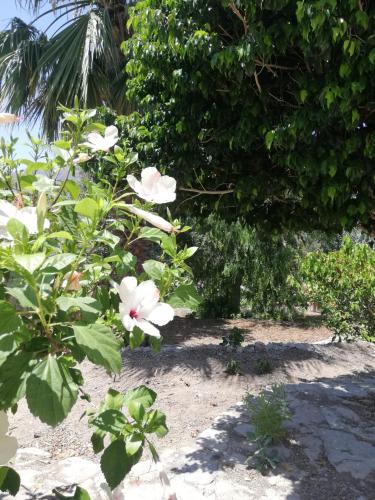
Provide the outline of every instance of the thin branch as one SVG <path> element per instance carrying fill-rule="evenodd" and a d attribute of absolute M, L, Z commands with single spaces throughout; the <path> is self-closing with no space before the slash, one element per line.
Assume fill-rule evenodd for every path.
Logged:
<path fill-rule="evenodd" d="M 256 85 L 260 94 L 262 91 L 259 80 L 258 75 L 258 74 L 255 70 L 254 75 L 254 77 Z"/>
<path fill-rule="evenodd" d="M 220 195 L 229 194 L 234 192 L 234 189 L 220 190 L 201 190 L 193 188 L 179 188 L 180 191 L 189 192 L 208 195 Z"/>
<path fill-rule="evenodd" d="M 298 109 L 301 106 L 295 105 L 293 104 L 288 102 L 283 99 L 279 98 L 270 92 L 268 90 L 268 94 L 274 99 L 278 102 L 287 106 Z"/>
<path fill-rule="evenodd" d="M 248 25 L 245 19 L 240 12 L 234 3 L 233 2 L 229 4 L 229 7 L 232 11 L 241 21 L 243 25 L 245 36 L 248 32 Z"/>
<path fill-rule="evenodd" d="M 266 63 L 258 59 L 255 59 L 254 61 L 257 66 L 265 67 L 266 68 L 271 70 L 272 68 L 276 69 L 287 70 L 294 70 L 299 68 L 297 67 L 290 67 L 276 64 Z"/>
<path fill-rule="evenodd" d="M 220 25 L 217 26 L 222 30 L 223 34 L 230 38 L 231 39 L 233 39 L 233 37 Z"/>

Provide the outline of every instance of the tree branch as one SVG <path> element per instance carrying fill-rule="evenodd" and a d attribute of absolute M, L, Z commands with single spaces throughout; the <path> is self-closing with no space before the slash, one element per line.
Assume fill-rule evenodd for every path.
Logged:
<path fill-rule="evenodd" d="M 245 36 L 248 32 L 248 25 L 245 19 L 240 12 L 234 3 L 233 2 L 229 4 L 229 7 L 232 11 L 241 21 L 243 25 Z"/>
<path fill-rule="evenodd" d="M 193 188 L 185 188 L 181 187 L 183 188 L 179 188 L 180 191 L 189 192 L 205 195 L 219 195 L 230 194 L 234 192 L 234 189 L 220 190 L 201 190 Z"/>

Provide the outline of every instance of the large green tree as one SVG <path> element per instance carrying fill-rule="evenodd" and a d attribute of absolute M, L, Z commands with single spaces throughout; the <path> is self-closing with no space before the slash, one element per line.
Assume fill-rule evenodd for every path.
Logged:
<path fill-rule="evenodd" d="M 305 1 L 283 0 L 143 0 L 135 6 L 130 20 L 134 36 L 124 45 L 128 58 L 128 93 L 140 110 L 131 119 L 128 130 L 144 157 L 167 169 L 192 189 L 186 195 L 196 212 L 217 207 L 224 216 L 245 216 L 249 222 L 272 225 L 332 229 L 360 224 L 370 229 L 375 227 L 375 3 L 368 0 L 315 0 Z"/>
<path fill-rule="evenodd" d="M 37 0 L 17 0 L 18 4 L 30 10 L 35 16 L 35 20 L 28 24 L 18 18 L 14 18 L 7 29 L 0 33 L 0 102 L 3 109 L 20 114 L 31 121 L 41 119 L 43 129 L 50 137 L 56 133 L 58 120 L 56 108 L 59 103 L 68 106 L 73 106 L 75 96 L 79 97 L 81 104 L 91 107 L 105 104 L 120 113 L 126 111 L 124 64 L 124 57 L 120 49 L 120 44 L 128 35 L 126 28 L 128 0 Z M 35 28 L 35 21 L 41 22 L 47 27 L 42 30 Z"/>

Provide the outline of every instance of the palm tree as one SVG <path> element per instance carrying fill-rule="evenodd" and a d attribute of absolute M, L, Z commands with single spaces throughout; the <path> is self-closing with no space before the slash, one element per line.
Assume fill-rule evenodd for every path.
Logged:
<path fill-rule="evenodd" d="M 31 123 L 40 119 L 43 132 L 50 137 L 55 135 L 58 125 L 58 116 L 57 105 L 73 106 L 75 95 L 79 98 L 81 105 L 91 107 L 106 105 L 120 113 L 126 112 L 124 60 L 120 47 L 122 41 L 128 37 L 126 26 L 129 2 L 125 0 L 50 0 L 46 7 L 46 0 L 17 0 L 18 4 L 26 8 L 35 15 L 34 21 L 28 24 L 17 18 L 13 18 L 7 30 L 0 32 L 0 109 L 23 115 Z M 54 13 L 54 18 L 45 30 L 38 30 L 34 25 L 35 21 Z"/>

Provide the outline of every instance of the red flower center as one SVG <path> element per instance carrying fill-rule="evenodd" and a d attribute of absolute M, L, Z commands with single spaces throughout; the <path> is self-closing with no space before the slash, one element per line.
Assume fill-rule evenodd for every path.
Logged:
<path fill-rule="evenodd" d="M 131 309 L 129 313 L 130 318 L 132 319 L 136 319 L 138 318 L 138 314 L 136 310 L 135 309 Z"/>

